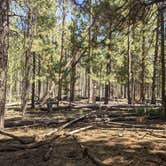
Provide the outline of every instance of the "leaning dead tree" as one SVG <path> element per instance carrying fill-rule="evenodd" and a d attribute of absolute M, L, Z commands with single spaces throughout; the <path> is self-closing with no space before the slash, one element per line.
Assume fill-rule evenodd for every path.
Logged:
<path fill-rule="evenodd" d="M 1 0 L 0 3 L 0 127 L 1 129 L 4 128 L 4 116 L 5 108 L 6 94 L 6 90 L 7 74 L 7 70 L 8 52 L 8 41 L 9 23 L 8 15 L 9 7 L 9 0 Z"/>

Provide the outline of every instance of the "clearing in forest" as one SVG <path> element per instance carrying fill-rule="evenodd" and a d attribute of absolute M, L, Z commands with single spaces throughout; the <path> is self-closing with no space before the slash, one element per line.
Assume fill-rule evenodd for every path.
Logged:
<path fill-rule="evenodd" d="M 88 166 L 103 165 L 118 166 L 116 165 L 125 166 L 129 165 L 132 166 L 146 166 L 144 165 L 153 166 L 166 166 L 166 124 L 162 121 L 157 119 L 150 120 L 137 115 L 132 111 L 121 110 L 121 111 L 116 110 L 94 111 L 86 109 L 81 109 L 79 110 L 67 110 L 55 111 L 49 114 L 43 111 L 29 112 L 23 120 L 21 117 L 20 112 L 12 111 L 8 111 L 6 118 L 7 118 L 7 123 L 10 127 L 6 128 L 6 132 L 14 135 L 25 140 L 30 140 L 35 137 L 36 141 L 40 142 L 44 134 L 46 138 L 45 141 L 47 142 L 50 136 L 48 133 L 55 131 L 74 119 L 78 119 L 72 124 L 67 126 L 63 129 L 55 134 L 55 138 L 49 142 L 35 147 L 27 148 L 26 146 L 32 144 L 22 144 L 16 139 L 1 135 L 0 138 L 0 160 L 1 166 L 27 166 L 31 165 L 38 166 L 82 166 L 86 165 Z M 12 124 L 16 126 L 24 124 L 26 126 L 12 127 Z M 33 124 L 27 123 L 33 120 Z M 79 117 L 85 117 L 80 119 Z"/>

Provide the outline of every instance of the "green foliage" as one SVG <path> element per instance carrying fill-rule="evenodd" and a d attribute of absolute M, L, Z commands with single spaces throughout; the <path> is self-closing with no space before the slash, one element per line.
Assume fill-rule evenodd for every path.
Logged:
<path fill-rule="evenodd" d="M 72 65 L 71 66 L 75 54 L 75 61 L 81 56 L 80 60 L 77 63 L 78 72 L 85 71 L 95 81 L 103 85 L 109 82 L 112 84 L 127 85 L 127 63 L 128 65 L 127 56 L 128 46 L 127 48 L 128 36 L 129 14 L 132 13 L 133 37 L 131 52 L 133 58 L 132 65 L 134 80 L 140 84 L 141 71 L 142 35 L 142 22 L 145 18 L 145 25 L 144 29 L 146 38 L 145 43 L 145 84 L 152 84 L 152 72 L 155 42 L 156 16 L 156 6 L 147 9 L 138 2 L 132 0 L 130 5 L 127 0 L 107 0 L 97 1 L 91 5 L 90 5 L 88 0 L 80 6 L 73 5 L 73 1 L 66 1 L 66 17 L 65 28 L 64 51 L 64 56 L 61 61 L 61 51 L 62 47 L 61 43 L 62 39 L 62 3 L 51 0 L 40 0 L 31 2 L 20 0 L 18 4 L 17 1 L 11 8 L 11 13 L 17 13 L 24 16 L 22 17 L 13 17 L 10 21 L 10 40 L 9 55 L 8 86 L 12 89 L 18 80 L 22 82 L 22 71 L 24 67 L 24 57 L 26 49 L 30 44 L 28 43 L 32 42 L 31 53 L 35 52 L 36 58 L 36 66 L 40 60 L 41 65 L 41 72 L 33 81 L 37 82 L 39 79 L 43 82 L 47 80 L 52 80 L 57 83 L 59 75 L 59 69 L 62 68 L 62 74 L 64 79 L 63 85 L 65 86 L 69 84 Z M 31 26 L 32 35 L 29 39 L 24 36 L 26 29 L 29 9 L 31 9 L 33 16 L 33 22 Z M 91 41 L 92 56 L 89 58 L 89 43 Z M 109 74 L 107 71 L 107 65 L 110 63 L 111 69 Z M 89 27 L 91 30 L 92 39 L 89 41 Z M 90 15 L 92 15 L 92 25 L 89 24 Z M 89 66 L 93 68 L 92 72 L 88 73 Z M 79 81 L 78 73 L 75 78 Z M 17 6 L 16 10 L 13 6 Z"/>

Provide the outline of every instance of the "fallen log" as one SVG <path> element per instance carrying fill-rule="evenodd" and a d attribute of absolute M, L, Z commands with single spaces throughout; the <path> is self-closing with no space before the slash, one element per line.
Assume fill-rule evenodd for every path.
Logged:
<path fill-rule="evenodd" d="M 150 119 L 151 120 L 155 119 L 159 119 L 158 115 L 156 118 L 156 116 L 154 117 L 147 116 L 145 117 L 133 116 L 129 116 L 123 115 L 119 117 L 111 118 L 110 120 L 115 122 L 126 121 L 137 121 Z"/>
<path fill-rule="evenodd" d="M 40 124 L 34 124 L 30 125 L 18 126 L 17 126 L 6 128 L 4 129 L 7 131 L 11 131 L 21 129 L 26 129 L 24 130 L 33 128 L 42 127 L 46 125 L 44 124 L 45 125 Z"/>
<path fill-rule="evenodd" d="M 99 105 L 97 104 L 85 104 L 83 105 L 70 105 L 60 106 L 54 107 L 53 106 L 52 111 L 65 110 L 77 109 L 81 109 L 86 108 L 90 110 L 95 110 L 99 109 Z M 40 107 L 40 110 L 47 111 L 47 108 L 42 107 L 41 109 Z"/>
<path fill-rule="evenodd" d="M 94 112 L 91 112 L 80 117 L 76 118 L 61 126 L 58 130 L 61 130 L 71 125 L 84 119 L 88 117 L 97 111 L 92 111 Z"/>
<path fill-rule="evenodd" d="M 60 137 L 62 135 L 57 135 L 55 136 L 54 134 L 54 136 L 49 139 L 50 138 L 46 138 L 49 140 L 45 141 L 47 140 L 44 140 L 37 142 L 32 143 L 23 145 L 16 144 L 10 145 L 3 147 L 0 148 L 0 152 L 11 151 L 16 151 L 20 150 L 29 149 L 37 148 L 44 145 L 49 144 L 53 141 L 51 140 L 53 140 Z M 68 136 L 82 131 L 92 128 L 94 126 L 89 126 L 82 128 L 72 131 L 67 134 L 64 134 Z M 43 160 L 47 161 L 48 159 L 49 161 L 49 157 L 48 157 L 50 154 L 52 150 L 52 148 L 50 148 L 48 152 L 44 155 L 46 156 L 43 156 Z"/>
<path fill-rule="evenodd" d="M 28 149 L 40 148 L 38 147 L 43 146 L 51 143 L 52 141 L 52 139 L 46 141 L 45 140 L 43 141 L 44 140 L 36 142 L 35 142 L 28 144 L 11 144 L 4 147 L 0 147 L 0 152 L 13 151 L 15 151 Z M 53 139 L 59 138 L 61 135 L 56 135 L 56 138 L 55 135 Z"/>
<path fill-rule="evenodd" d="M 156 134 L 152 132 L 148 132 L 147 134 L 158 138 L 162 138 L 166 139 L 166 136 L 164 135 Z M 165 132 L 166 134 L 166 131 Z"/>
<path fill-rule="evenodd" d="M 45 138 L 50 136 L 56 133 L 61 131 L 67 127 L 73 124 L 82 120 L 87 117 L 88 117 L 97 111 L 93 111 L 93 112 L 86 114 L 80 117 L 74 119 L 66 123 L 58 128 L 57 128 L 54 130 L 44 135 L 42 135 L 42 138 Z"/>
<path fill-rule="evenodd" d="M 18 141 L 22 144 L 26 144 L 34 142 L 34 138 L 29 138 L 31 139 L 27 138 L 24 138 L 24 139 L 15 135 L 9 133 L 4 131 L 0 130 L 0 134 L 6 136 L 13 138 L 13 139 Z"/>
<path fill-rule="evenodd" d="M 45 119 L 47 120 L 28 120 L 14 121 L 10 121 L 6 122 L 5 127 L 5 129 L 9 129 L 12 128 L 10 129 L 25 128 L 29 127 L 33 126 L 32 127 L 38 126 L 42 125 L 40 126 L 46 126 L 56 124 L 60 124 L 68 121 L 69 120 L 71 119 L 60 120 L 54 119 L 49 120 Z"/>
<path fill-rule="evenodd" d="M 148 132 L 146 131 L 151 132 L 158 132 L 159 133 L 160 132 L 165 133 L 166 131 L 166 129 L 164 130 L 165 129 L 161 130 L 157 130 L 142 128 L 130 128 L 120 127 L 116 127 L 110 126 L 112 127 L 108 126 L 109 127 L 111 127 L 107 129 L 111 130 L 115 130 L 120 131 L 118 130 L 123 131 L 135 131 L 135 132 L 140 131 L 144 131 Z M 100 127 L 102 129 L 106 129 L 101 127 Z"/>
<path fill-rule="evenodd" d="M 0 148 L 0 151 L 11 151 L 9 150 L 13 151 L 26 149 L 30 149 L 37 148 L 43 145 L 49 144 L 54 140 L 58 138 L 65 133 L 57 134 L 61 131 L 67 127 L 81 120 L 82 120 L 87 117 L 96 112 L 97 111 L 92 111 L 94 112 L 89 113 L 78 118 L 72 120 L 68 122 L 56 129 L 46 134 L 39 136 L 41 139 L 41 141 L 35 142 L 29 144 L 21 145 L 17 144 L 19 145 L 11 145 L 7 147 L 3 148 Z"/>
<path fill-rule="evenodd" d="M 119 121 L 136 121 L 137 119 L 138 118 L 133 116 L 133 117 L 128 116 L 130 117 L 125 116 L 127 117 L 118 117 L 109 119 L 112 121 L 116 121 L 114 122 Z"/>
<path fill-rule="evenodd" d="M 119 122 L 113 122 L 110 121 L 106 123 L 109 124 L 110 124 L 119 126 L 129 128 L 140 128 L 144 129 L 159 130 L 164 130 L 164 128 L 154 126 L 148 125 L 141 125 L 137 124 L 139 125 L 133 124 L 131 124 Z"/>
<path fill-rule="evenodd" d="M 20 120 L 18 121 L 6 121 L 5 124 L 5 128 L 14 127 L 16 127 L 28 125 L 33 125 L 34 123 L 34 121 L 28 120 Z"/>
<path fill-rule="evenodd" d="M 71 106 L 60 106 L 56 107 L 53 107 L 52 110 L 53 111 L 68 110 L 69 110 L 73 107 Z M 47 108 L 46 107 L 42 107 L 41 109 L 40 107 L 40 110 L 45 111 L 47 111 Z"/>
<path fill-rule="evenodd" d="M 158 109 L 162 107 L 157 105 L 150 106 L 152 105 L 108 105 L 92 104 L 82 104 L 78 105 L 74 104 L 68 104 L 70 105 L 66 105 L 54 107 L 52 109 L 53 111 L 62 110 L 80 109 L 82 109 L 86 108 L 92 110 L 116 110 L 114 111 L 119 110 L 132 110 L 130 111 L 137 109 L 149 108 L 154 109 Z M 41 107 L 43 108 L 39 108 L 42 109 L 40 110 L 47 111 L 47 108 Z"/>

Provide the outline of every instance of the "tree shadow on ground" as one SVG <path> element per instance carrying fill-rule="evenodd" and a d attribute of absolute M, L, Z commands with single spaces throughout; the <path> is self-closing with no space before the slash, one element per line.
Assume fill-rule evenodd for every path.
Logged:
<path fill-rule="evenodd" d="M 141 129 L 141 125 L 143 126 L 142 129 L 147 129 L 146 127 L 150 126 L 150 129 L 163 130 L 165 125 L 162 121 L 156 120 L 158 121 L 153 120 L 149 122 L 126 121 L 118 121 L 114 124 L 110 122 L 108 118 L 112 118 L 111 115 L 114 114 L 110 111 L 103 112 L 97 113 L 97 115 L 87 118 L 69 127 L 64 131 L 74 130 L 80 128 L 84 126 L 93 125 L 93 128 L 84 133 L 79 133 L 78 136 L 80 139 L 81 144 L 88 148 L 91 153 L 92 153 L 103 162 L 111 166 L 147 166 L 165 166 L 166 164 L 166 144 L 165 146 L 166 139 L 157 139 L 153 137 L 149 139 L 144 139 L 145 134 L 146 136 L 146 131 L 142 134 L 140 138 L 134 138 L 138 129 Z M 9 152 L 9 151 L 0 152 L 0 165 L 3 166 L 86 166 L 95 166 L 91 160 L 84 156 L 82 151 L 76 142 L 72 137 L 67 137 L 63 136 L 52 142 L 51 144 L 41 146 L 37 148 L 13 151 Z M 72 112 L 72 118 L 78 117 L 82 115 L 82 111 L 75 112 L 77 111 L 52 112 L 50 118 L 48 115 L 48 119 L 52 119 L 52 115 L 56 120 L 59 112 L 64 119 L 69 117 Z M 17 140 L 4 138 L 0 140 L 0 147 L 6 147 L 11 144 L 18 144 Z M 43 161 L 43 156 L 47 153 L 50 148 L 50 145 L 54 148 L 48 161 Z M 47 119 L 47 113 L 43 112 L 39 112 L 37 113 L 32 113 L 31 115 L 39 118 L 38 120 L 41 122 L 40 118 L 43 114 Z M 12 117 L 6 121 L 8 122 L 13 121 L 17 123 L 21 119 L 16 117 Z M 133 133 L 128 136 L 124 135 L 125 129 L 131 129 Z M 20 137 L 27 139 L 31 138 L 31 136 L 24 136 L 24 133 L 22 133 Z M 116 131 L 116 134 L 110 134 L 110 131 Z M 38 130 L 35 130 L 36 134 L 38 134 Z M 47 126 L 47 130 L 49 127 L 51 128 L 52 126 Z M 133 127 L 136 123 L 138 126 Z M 26 122 L 26 118 L 22 121 Z M 57 123 L 54 127 L 58 127 Z M 20 132 L 25 132 L 25 131 L 20 130 Z M 125 125 L 123 126 L 123 122 Z"/>
<path fill-rule="evenodd" d="M 108 135 L 106 135 L 97 139 L 95 137 L 93 140 L 93 134 L 91 134 L 91 139 L 87 140 L 82 136 L 80 140 L 81 144 L 88 148 L 88 150 L 92 153 L 99 159 L 103 162 L 111 166 L 147 166 L 145 165 L 152 166 L 166 166 L 166 154 L 163 152 L 166 152 L 166 148 L 165 144 L 161 140 L 160 144 L 163 143 L 163 146 L 157 146 L 156 140 L 152 139 L 148 141 L 146 140 L 138 140 L 132 141 L 128 138 L 124 138 L 116 136 L 112 137 L 108 137 Z M 53 148 L 49 161 L 44 161 L 43 157 L 48 151 L 50 147 L 50 144 L 48 145 L 41 146 L 38 148 L 22 150 L 15 151 L 9 152 L 0 152 L 0 160 L 1 166 L 50 166 L 96 166 L 89 158 L 83 156 L 83 152 L 76 141 L 71 137 L 60 137 L 60 138 L 52 142 L 51 145 Z M 14 143 L 15 141 L 11 139 L 9 143 L 4 140 L 5 144 L 1 142 L 0 145 L 2 148 L 2 144 L 7 146 L 10 142 Z M 92 130 L 91 129 L 90 134 Z"/>

